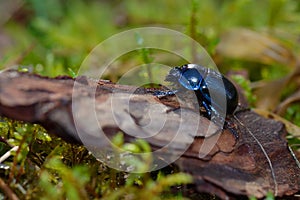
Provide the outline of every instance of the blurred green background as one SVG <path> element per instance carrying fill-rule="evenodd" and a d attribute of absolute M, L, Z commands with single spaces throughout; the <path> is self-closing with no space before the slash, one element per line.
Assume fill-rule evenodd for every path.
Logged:
<path fill-rule="evenodd" d="M 230 1 L 222 0 L 196 0 L 182 1 L 178 0 L 152 1 L 144 1 L 132 0 L 128 1 L 70 0 L 53 0 L 49 1 L 29 0 L 14 0 L 7 2 L 3 1 L 0 5 L 4 12 L 11 10 L 10 16 L 0 21 L 1 29 L 0 64 L 2 68 L 17 65 L 29 67 L 34 71 L 41 74 L 52 76 L 64 74 L 68 74 L 70 68 L 76 71 L 87 54 L 100 42 L 116 33 L 133 28 L 147 26 L 156 26 L 174 29 L 189 35 L 203 45 L 212 56 L 216 56 L 216 49 L 218 45 L 226 46 L 226 51 L 239 51 L 245 40 L 255 40 L 261 35 L 271 36 L 279 40 L 291 51 L 296 53 L 299 49 L 300 17 L 300 2 L 296 0 L 234 0 Z M 248 66 L 243 61 L 252 61 L 253 68 L 261 68 L 259 73 L 256 69 L 253 78 L 266 78 L 266 73 L 258 63 L 279 65 L 287 63 L 264 62 L 262 57 L 252 57 L 246 54 L 236 58 L 228 52 L 219 51 L 220 57 L 233 58 L 233 60 L 216 60 L 219 67 L 230 68 Z M 240 43 L 236 42 L 228 45 L 228 38 L 220 37 L 230 30 L 242 27 L 257 32 L 258 36 L 245 36 L 237 30 L 232 32 L 237 37 L 241 37 Z M 251 46 L 255 49 L 249 49 L 249 54 L 254 54 L 259 47 Z M 277 73 L 271 76 L 278 77 Z M 285 73 L 289 70 L 281 70 Z"/>
<path fill-rule="evenodd" d="M 179 31 L 190 36 L 202 45 L 214 60 L 221 72 L 228 73 L 241 74 L 245 80 L 251 82 L 250 90 L 256 93 L 247 95 L 250 103 L 257 99 L 253 106 L 285 114 L 288 105 L 279 105 L 283 100 L 298 91 L 299 81 L 298 72 L 299 66 L 298 61 L 300 38 L 300 2 L 296 0 L 234 0 L 230 1 L 222 0 L 194 0 L 182 1 L 178 0 L 152 1 L 142 1 L 134 0 L 126 1 L 114 0 L 110 1 L 100 0 L 53 0 L 49 1 L 31 0 L 13 0 L 1 2 L 0 39 L 0 68 L 17 67 L 25 71 L 29 71 L 49 76 L 55 76 L 64 74 L 75 76 L 83 60 L 95 46 L 104 40 L 117 33 L 134 28 L 149 26 L 164 27 Z M 133 56 L 118 60 L 119 64 L 123 68 L 110 73 L 107 78 L 115 81 L 129 68 L 138 64 L 158 61 L 151 59 L 151 51 L 142 56 L 137 53 Z M 175 60 L 168 60 L 166 64 L 172 66 L 182 64 Z M 292 102 L 297 102 L 299 98 L 292 98 Z M 149 76 L 145 72 L 142 76 Z M 290 105 L 291 99 L 287 99 Z"/>

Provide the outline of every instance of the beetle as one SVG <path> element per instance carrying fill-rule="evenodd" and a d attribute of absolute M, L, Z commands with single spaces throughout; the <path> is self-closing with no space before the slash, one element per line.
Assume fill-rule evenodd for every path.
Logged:
<path fill-rule="evenodd" d="M 211 117 L 219 117 L 223 114 L 228 115 L 232 115 L 237 107 L 238 105 L 238 92 L 233 83 L 220 73 L 212 69 L 208 68 L 195 64 L 187 64 L 182 66 L 172 68 L 167 76 L 165 80 L 173 83 L 173 85 L 177 85 L 181 86 L 173 94 L 179 91 L 183 91 L 183 88 L 194 91 L 197 97 L 198 102 L 200 107 L 202 107 L 205 109 L 207 118 L 211 119 Z M 165 94 L 167 95 L 172 94 L 170 91 Z M 226 103 L 223 101 L 226 100 Z"/>

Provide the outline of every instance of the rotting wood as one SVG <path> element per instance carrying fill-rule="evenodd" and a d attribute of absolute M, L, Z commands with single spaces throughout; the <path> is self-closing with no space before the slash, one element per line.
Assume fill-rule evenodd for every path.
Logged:
<path fill-rule="evenodd" d="M 199 158 L 199 150 L 204 141 L 203 135 L 209 130 L 211 135 L 220 130 L 215 126 L 209 127 L 209 121 L 190 109 L 178 109 L 178 103 L 171 98 L 165 98 L 159 99 L 151 94 L 151 91 L 131 86 L 116 85 L 107 81 L 96 81 L 83 76 L 77 78 L 77 88 L 74 93 L 74 79 L 66 77 L 49 78 L 10 70 L 0 73 L 0 114 L 10 118 L 43 125 L 50 132 L 69 142 L 82 144 L 82 136 L 78 131 L 78 126 L 93 126 L 93 120 L 89 121 L 90 112 L 88 108 L 91 102 L 91 98 L 95 97 L 96 106 L 95 110 L 103 131 L 110 139 L 121 129 L 132 129 L 132 125 L 142 126 L 150 122 L 147 113 L 151 111 L 151 116 L 158 121 L 168 119 L 161 133 L 151 137 L 142 131 L 138 134 L 144 134 L 153 149 L 159 149 L 173 139 L 180 123 L 185 124 L 185 128 L 198 127 L 197 133 L 184 135 L 173 141 L 177 148 L 184 148 L 192 141 L 191 145 L 176 162 L 182 171 L 192 174 L 195 182 L 194 186 L 198 192 L 213 193 L 224 199 L 241 195 L 250 195 L 260 198 L 264 197 L 270 190 L 278 196 L 292 195 L 300 190 L 300 169 L 289 151 L 285 137 L 286 130 L 283 124 L 277 121 L 265 118 L 249 110 L 240 111 L 235 114 L 235 118 L 227 118 L 228 122 L 235 125 L 235 129 L 238 133 L 238 138 L 231 133 L 232 129 L 224 129 L 214 148 L 204 157 Z M 120 121 L 127 122 L 120 126 L 114 121 L 116 116 L 111 115 L 111 108 L 109 103 L 113 94 L 117 94 L 114 99 L 114 109 Z M 75 111 L 85 121 L 75 126 L 73 115 Z M 129 108 L 124 105 L 125 96 L 132 93 Z M 131 135 L 124 135 L 129 142 L 136 138 Z M 75 100 L 77 106 L 71 108 Z M 160 125 L 154 122 L 153 127 Z M 162 155 L 166 159 L 170 155 Z"/>

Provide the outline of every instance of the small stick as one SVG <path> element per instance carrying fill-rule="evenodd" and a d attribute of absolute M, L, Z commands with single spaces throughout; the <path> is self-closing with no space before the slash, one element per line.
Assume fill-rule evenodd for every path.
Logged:
<path fill-rule="evenodd" d="M 7 196 L 10 200 L 19 200 L 19 198 L 17 196 L 11 189 L 3 180 L 3 179 L 0 178 L 0 187 L 2 190 Z"/>
<path fill-rule="evenodd" d="M 0 163 L 1 163 L 7 159 L 11 154 L 12 151 L 17 151 L 19 147 L 18 146 L 14 146 L 13 148 L 8 151 L 2 156 L 0 158 Z"/>

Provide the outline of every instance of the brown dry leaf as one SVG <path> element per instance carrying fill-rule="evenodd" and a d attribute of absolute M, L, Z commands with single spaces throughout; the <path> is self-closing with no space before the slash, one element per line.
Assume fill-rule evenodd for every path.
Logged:
<path fill-rule="evenodd" d="M 299 90 L 287 98 L 282 102 L 279 105 L 276 110 L 276 112 L 277 114 L 282 116 L 286 111 L 286 110 L 290 104 L 297 102 L 300 102 L 300 90 Z"/>
<path fill-rule="evenodd" d="M 280 79 L 272 81 L 267 82 L 263 81 L 260 81 L 252 84 L 252 87 L 257 98 L 256 107 L 262 109 L 274 111 L 276 109 L 278 114 L 279 113 L 278 108 L 279 110 L 278 106 L 283 91 L 289 84 L 299 78 L 300 74 L 300 64 L 298 63 L 297 63 L 295 68 L 291 73 L 284 77 Z M 285 107 L 281 107 L 284 105 L 281 105 L 280 108 L 280 113 L 283 111 L 281 110 L 287 108 Z M 290 99 L 286 102 L 287 104 L 290 100 Z"/>
<path fill-rule="evenodd" d="M 282 92 L 286 87 L 290 80 L 290 75 L 286 77 L 284 77 L 284 78 L 268 82 L 262 81 L 252 84 L 252 87 L 257 98 L 255 105 L 258 109 L 259 108 L 267 110 L 274 110 L 279 103 Z"/>
<path fill-rule="evenodd" d="M 220 56 L 232 58 L 241 59 L 269 64 L 280 63 L 285 65 L 289 67 L 293 67 L 297 64 L 297 60 L 291 51 L 286 48 L 277 40 L 269 36 L 249 30 L 245 29 L 235 29 L 224 34 L 222 38 L 220 43 L 217 48 L 217 52 Z M 295 71 L 283 78 L 278 80 L 268 82 L 262 81 L 257 82 L 252 84 L 255 94 L 257 98 L 256 107 L 270 110 L 274 110 L 280 101 L 280 98 L 283 90 L 288 84 L 292 79 L 299 69 L 295 69 Z"/>
<path fill-rule="evenodd" d="M 255 32 L 251 30 L 245 29 L 234 29 L 225 33 L 221 38 L 216 50 L 217 54 L 223 57 L 253 61 L 268 64 L 280 63 L 289 66 L 294 66 L 296 60 L 292 52 L 286 48 L 276 39 L 262 33 Z"/>
<path fill-rule="evenodd" d="M 224 34 L 221 38 L 221 42 L 217 45 L 217 54 L 221 57 L 225 57 L 245 60 L 258 62 L 266 64 L 272 64 L 279 63 L 291 68 L 295 68 L 297 61 L 293 53 L 277 40 L 271 36 L 261 33 L 255 32 L 251 30 L 245 29 L 234 29 Z M 295 71 L 283 78 L 278 80 L 267 82 L 261 81 L 253 84 L 254 91 L 257 98 L 256 107 L 265 109 L 270 110 L 274 110 L 280 101 L 280 98 L 283 90 L 299 70 L 295 69 Z"/>

